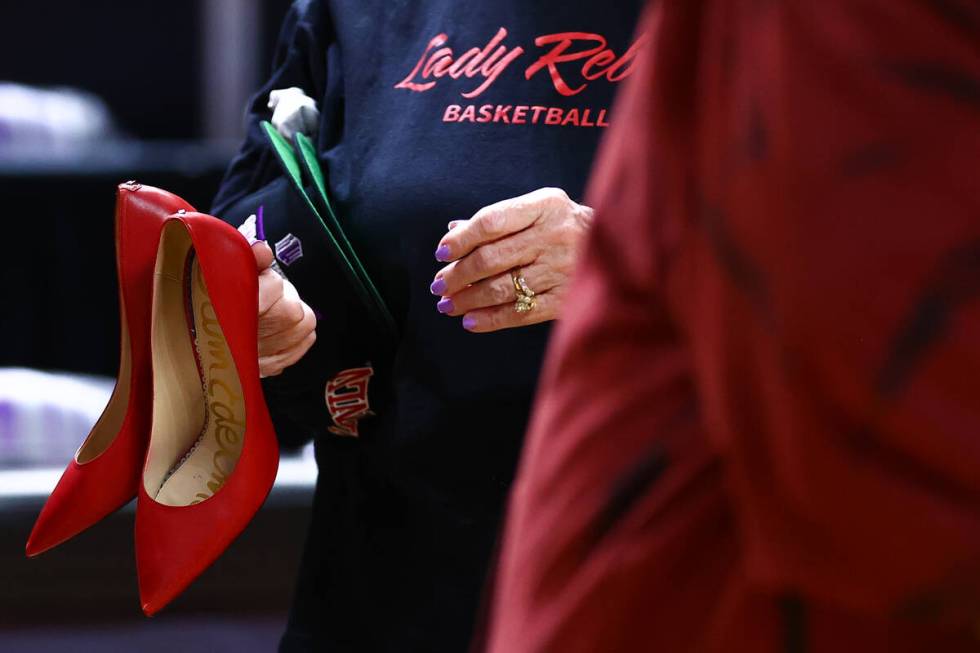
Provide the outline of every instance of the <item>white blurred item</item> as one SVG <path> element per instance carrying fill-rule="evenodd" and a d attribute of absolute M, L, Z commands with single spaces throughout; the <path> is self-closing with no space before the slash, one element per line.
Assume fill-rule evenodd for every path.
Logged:
<path fill-rule="evenodd" d="M 115 134 L 114 122 L 107 105 L 95 95 L 74 88 L 56 88 L 44 89 L 12 83 L 0 82 L 0 149 L 68 149 L 102 140 Z"/>
<path fill-rule="evenodd" d="M 113 380 L 101 377 L 51 373 L 21 368 L 0 369 L 0 468 L 30 466 L 56 463 L 63 467 L 75 453 L 107 404 L 114 385 Z"/>
<path fill-rule="evenodd" d="M 314 100 L 304 93 L 302 89 L 295 87 L 285 89 L 273 90 L 270 94 L 268 107 L 273 110 L 272 123 L 280 134 L 287 139 L 291 140 L 296 133 L 302 133 L 312 137 L 316 136 L 318 129 L 320 115 Z"/>
<path fill-rule="evenodd" d="M 238 231 L 246 238 L 250 246 L 258 242 L 257 233 L 257 218 L 256 214 L 252 214 L 238 227 Z"/>

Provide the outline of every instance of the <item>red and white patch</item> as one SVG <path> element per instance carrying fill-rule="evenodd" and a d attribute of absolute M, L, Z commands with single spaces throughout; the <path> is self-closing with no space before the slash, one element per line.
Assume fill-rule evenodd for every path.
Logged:
<path fill-rule="evenodd" d="M 334 424 L 327 429 L 332 433 L 342 436 L 359 437 L 359 419 L 371 415 L 368 396 L 368 387 L 370 379 L 373 375 L 373 368 L 369 365 L 364 367 L 353 368 L 342 371 L 327 384 L 325 394 L 326 404 L 333 420 Z"/>

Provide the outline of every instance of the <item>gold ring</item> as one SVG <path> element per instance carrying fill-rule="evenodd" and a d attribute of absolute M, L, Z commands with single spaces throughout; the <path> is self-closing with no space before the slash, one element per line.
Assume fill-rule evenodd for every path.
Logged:
<path fill-rule="evenodd" d="M 511 278 L 514 286 L 515 292 L 517 297 L 519 297 L 523 294 L 522 289 L 518 280 L 520 273 L 518 268 L 515 268 L 510 271 Z"/>
<path fill-rule="evenodd" d="M 519 313 L 525 313 L 531 311 L 535 306 L 535 293 L 529 286 L 517 267 L 511 270 L 511 276 L 515 291 L 516 296 L 515 303 L 515 311 Z"/>
<path fill-rule="evenodd" d="M 534 308 L 536 303 L 534 298 L 521 294 L 515 302 L 514 308 L 517 313 L 524 313 L 529 312 Z"/>
<path fill-rule="evenodd" d="M 523 295 L 529 297 L 534 297 L 536 294 L 529 286 L 525 278 L 520 273 L 520 269 L 516 268 L 511 271 L 511 276 L 515 289 L 516 294 L 518 298 Z"/>
<path fill-rule="evenodd" d="M 528 285 L 524 277 L 519 275 L 517 280 L 520 288 L 523 294 L 529 297 L 534 297 L 535 293 Z"/>

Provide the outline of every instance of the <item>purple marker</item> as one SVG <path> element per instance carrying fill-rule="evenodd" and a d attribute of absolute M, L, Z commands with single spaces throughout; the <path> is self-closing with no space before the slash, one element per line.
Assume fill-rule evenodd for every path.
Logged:
<path fill-rule="evenodd" d="M 262 241 L 266 241 L 266 238 L 264 228 L 264 205 L 260 205 L 257 210 L 256 217 L 256 238 Z"/>

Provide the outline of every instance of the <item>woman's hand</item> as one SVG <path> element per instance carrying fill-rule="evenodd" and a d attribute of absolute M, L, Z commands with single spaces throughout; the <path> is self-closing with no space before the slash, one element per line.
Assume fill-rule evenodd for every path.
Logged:
<path fill-rule="evenodd" d="M 297 362 L 312 346 L 316 338 L 316 319 L 312 310 L 300 298 L 294 286 L 271 268 L 274 257 L 271 249 L 264 241 L 257 241 L 252 246 L 259 272 L 258 333 L 258 348 L 260 377 L 277 376 L 287 367 Z"/>
<path fill-rule="evenodd" d="M 445 314 L 455 316 L 463 315 L 463 327 L 472 332 L 486 332 L 533 324 L 557 318 L 560 313 L 566 286 L 578 260 L 581 246 L 592 221 L 593 209 L 573 202 L 561 189 L 544 188 L 522 196 L 506 200 L 483 208 L 470 219 L 451 223 L 450 230 L 440 242 L 435 256 L 438 260 L 450 263 L 438 272 L 431 287 L 432 294 L 441 296 L 436 309 Z M 534 306 L 530 311 L 518 312 L 515 305 L 517 294 L 511 270 L 517 270 L 534 294 Z"/>

